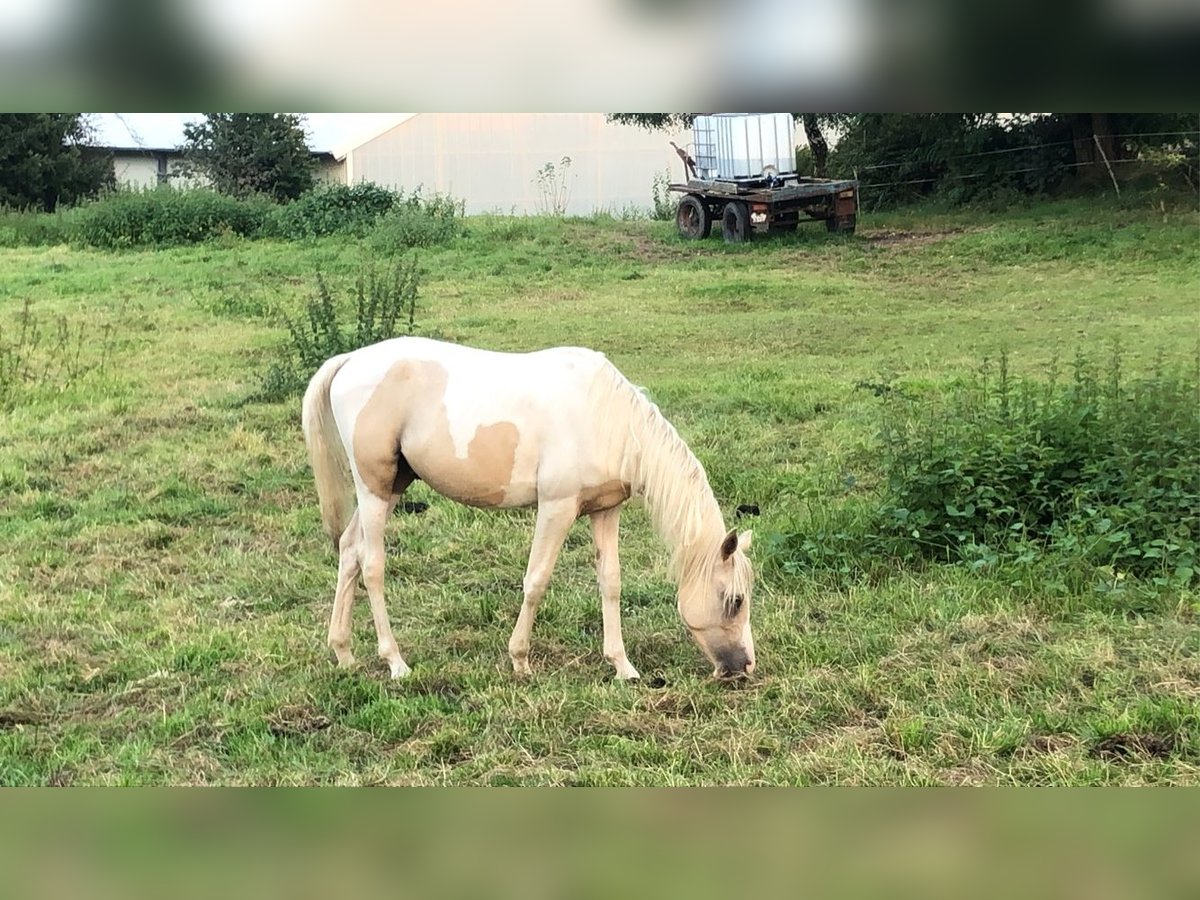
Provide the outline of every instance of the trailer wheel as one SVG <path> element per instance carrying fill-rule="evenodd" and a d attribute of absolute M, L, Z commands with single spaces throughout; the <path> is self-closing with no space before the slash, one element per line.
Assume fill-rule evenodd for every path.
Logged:
<path fill-rule="evenodd" d="M 725 242 L 738 243 L 749 240 L 751 236 L 748 208 L 744 202 L 738 201 L 730 201 L 724 208 L 722 218 L 722 234 Z"/>
<path fill-rule="evenodd" d="M 852 213 L 848 215 L 831 217 L 825 220 L 827 229 L 830 232 L 851 234 L 854 233 L 856 226 L 856 215 Z"/>
<path fill-rule="evenodd" d="M 677 229 L 682 237 L 690 240 L 707 238 L 711 232 L 712 218 L 706 205 L 700 197 L 690 194 L 683 197 L 679 202 L 676 214 Z"/>

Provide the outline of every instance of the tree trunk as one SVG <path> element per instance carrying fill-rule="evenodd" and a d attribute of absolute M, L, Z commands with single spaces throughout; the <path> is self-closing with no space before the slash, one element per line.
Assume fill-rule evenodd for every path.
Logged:
<path fill-rule="evenodd" d="M 827 178 L 828 145 L 821 130 L 817 114 L 808 114 L 802 114 L 802 121 L 807 139 L 812 152 L 814 164 L 814 173 L 817 178 Z"/>
<path fill-rule="evenodd" d="M 1110 161 L 1119 157 L 1118 149 L 1112 130 L 1110 113 L 1075 113 L 1068 114 L 1075 151 L 1075 161 L 1083 166 L 1094 165 L 1103 166 L 1103 160 L 1097 148 L 1097 141 Z"/>

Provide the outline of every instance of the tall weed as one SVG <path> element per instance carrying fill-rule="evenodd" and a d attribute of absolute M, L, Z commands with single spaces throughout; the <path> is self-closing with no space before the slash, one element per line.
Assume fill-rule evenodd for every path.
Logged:
<path fill-rule="evenodd" d="M 419 272 L 415 256 L 407 263 L 399 263 L 382 273 L 373 266 L 365 269 L 356 280 L 351 301 L 341 300 L 334 295 L 322 275 L 316 275 L 316 292 L 297 313 L 280 315 L 289 339 L 278 347 L 276 357 L 267 370 L 257 399 L 273 401 L 301 392 L 316 369 L 331 357 L 396 336 L 414 333 Z"/>
<path fill-rule="evenodd" d="M 48 320 L 38 316 L 27 298 L 12 324 L 0 323 L 0 409 L 11 407 L 33 393 L 64 390 L 92 371 L 104 371 L 108 359 L 112 334 L 111 323 L 99 329 L 86 328 L 82 322 L 73 323 L 62 315 Z"/>
<path fill-rule="evenodd" d="M 70 232 L 70 223 L 69 214 L 61 210 L 51 213 L 32 210 L 18 210 L 0 207 L 0 247 L 41 246 L 63 244 L 69 242 Z"/>

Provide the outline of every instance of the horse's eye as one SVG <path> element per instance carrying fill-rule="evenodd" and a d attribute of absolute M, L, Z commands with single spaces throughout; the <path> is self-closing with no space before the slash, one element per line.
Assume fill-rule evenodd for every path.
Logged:
<path fill-rule="evenodd" d="M 740 594 L 735 594 L 727 599 L 726 603 L 729 617 L 731 617 L 737 614 L 740 610 L 742 606 L 744 597 Z"/>

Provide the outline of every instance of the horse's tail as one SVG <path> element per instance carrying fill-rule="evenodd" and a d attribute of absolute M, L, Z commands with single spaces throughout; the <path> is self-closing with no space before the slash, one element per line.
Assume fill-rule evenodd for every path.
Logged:
<path fill-rule="evenodd" d="M 349 354 L 342 354 L 326 361 L 313 376 L 305 393 L 302 406 L 302 426 L 311 466 L 313 470 L 323 526 L 337 551 L 340 538 L 350 519 L 353 507 L 353 484 L 346 450 L 334 419 L 330 398 L 330 386 L 334 377 L 349 358 Z"/>

